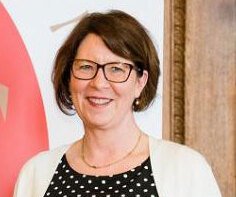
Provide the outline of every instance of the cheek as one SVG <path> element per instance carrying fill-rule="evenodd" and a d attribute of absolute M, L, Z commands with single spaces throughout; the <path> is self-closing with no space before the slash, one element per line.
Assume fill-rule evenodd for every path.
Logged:
<path fill-rule="evenodd" d="M 130 103 L 131 106 L 133 102 L 133 101 L 135 98 L 135 87 L 133 83 L 129 83 L 131 84 L 127 84 L 127 86 L 122 86 L 119 88 L 117 88 L 116 92 L 119 97 L 122 98 L 122 102 L 124 103 L 128 103 L 126 104 Z"/>
<path fill-rule="evenodd" d="M 79 105 L 79 101 L 81 101 L 81 98 L 83 94 L 85 87 L 83 84 L 84 83 L 79 83 L 79 82 L 72 79 L 70 83 L 70 91 L 72 99 L 72 102 L 75 107 Z"/>
<path fill-rule="evenodd" d="M 82 92 L 85 87 L 84 87 L 83 83 L 79 82 L 79 81 L 72 78 L 70 82 L 70 86 L 69 84 L 70 88 L 70 91 L 72 95 L 75 94 Z"/>
<path fill-rule="evenodd" d="M 83 94 L 83 86 L 81 84 L 74 80 L 71 80 L 70 85 L 70 90 L 72 102 L 75 109 L 78 115 L 81 117 L 81 113 L 82 105 L 81 105 Z"/>

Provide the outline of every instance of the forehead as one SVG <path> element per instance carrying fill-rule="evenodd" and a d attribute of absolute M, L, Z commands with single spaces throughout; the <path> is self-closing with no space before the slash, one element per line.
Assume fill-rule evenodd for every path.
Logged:
<path fill-rule="evenodd" d="M 85 37 L 79 46 L 77 50 L 76 57 L 74 58 L 81 59 L 87 59 L 102 64 L 109 62 L 117 61 L 121 62 L 132 63 L 132 61 L 126 59 L 115 54 L 107 47 L 103 41 L 98 35 L 90 33 Z"/>

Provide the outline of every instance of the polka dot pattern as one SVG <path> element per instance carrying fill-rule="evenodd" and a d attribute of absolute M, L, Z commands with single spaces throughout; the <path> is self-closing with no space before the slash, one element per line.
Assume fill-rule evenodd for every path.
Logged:
<path fill-rule="evenodd" d="M 92 176 L 78 173 L 71 168 L 66 159 L 65 154 L 61 160 L 48 187 L 47 191 L 45 193 L 44 197 L 102 197 L 143 197 L 145 196 L 158 197 L 158 195 L 156 187 L 152 173 L 151 166 L 150 157 L 146 160 L 139 166 L 124 173 L 118 174 L 111 176 Z"/>

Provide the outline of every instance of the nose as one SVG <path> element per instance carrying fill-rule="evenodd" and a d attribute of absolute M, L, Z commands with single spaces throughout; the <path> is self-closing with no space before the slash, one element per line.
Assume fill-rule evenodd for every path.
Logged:
<path fill-rule="evenodd" d="M 103 88 L 108 86 L 109 84 L 110 83 L 106 80 L 105 75 L 102 68 L 99 68 L 96 75 L 91 81 L 91 85 L 97 88 Z"/>

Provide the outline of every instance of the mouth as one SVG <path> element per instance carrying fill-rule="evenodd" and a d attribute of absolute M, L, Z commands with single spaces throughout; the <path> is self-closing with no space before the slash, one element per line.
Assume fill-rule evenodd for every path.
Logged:
<path fill-rule="evenodd" d="M 98 106 L 102 106 L 107 105 L 111 102 L 112 102 L 113 99 L 104 98 L 92 97 L 87 97 L 88 100 L 90 104 Z"/>

